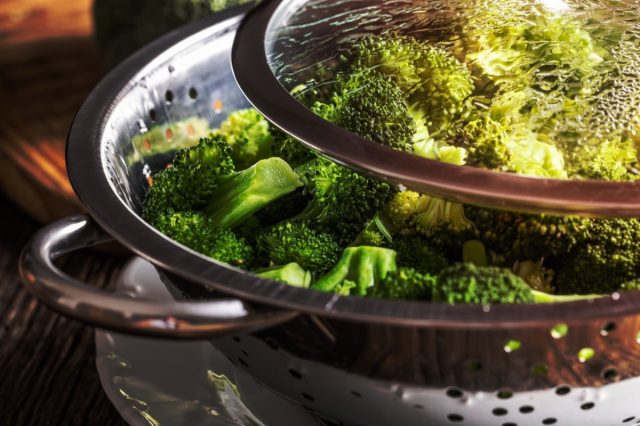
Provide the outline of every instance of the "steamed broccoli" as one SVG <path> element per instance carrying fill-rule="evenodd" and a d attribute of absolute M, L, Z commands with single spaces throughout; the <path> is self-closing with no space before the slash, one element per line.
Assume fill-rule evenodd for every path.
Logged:
<path fill-rule="evenodd" d="M 555 284 L 559 293 L 605 293 L 614 291 L 623 283 L 631 280 L 640 275 L 640 253 L 637 248 L 637 243 L 640 239 L 640 220 L 635 219 L 592 219 L 589 229 L 588 236 L 583 244 L 574 248 L 568 255 L 563 257 L 555 277 Z"/>
<path fill-rule="evenodd" d="M 220 227 L 215 221 L 201 212 L 189 211 L 176 212 L 169 210 L 155 216 L 153 224 L 156 229 L 178 242 L 200 253 L 226 263 L 240 267 L 249 267 L 254 260 L 254 249 L 247 243 L 245 239 L 238 236 L 230 229 Z"/>
<path fill-rule="evenodd" d="M 294 262 L 292 262 L 285 265 L 279 265 L 261 269 L 254 270 L 254 272 L 257 276 L 282 282 L 295 287 L 308 288 L 311 282 L 311 273 L 304 270 L 301 266 Z"/>
<path fill-rule="evenodd" d="M 356 69 L 346 76 L 340 76 L 336 84 L 338 88 L 331 99 L 331 103 L 327 104 L 318 102 L 312 106 L 312 110 L 324 118 L 346 129 L 370 140 L 397 149 L 410 152 L 413 150 L 413 138 L 416 131 L 416 125 L 408 112 L 408 105 L 403 92 L 391 78 L 382 74 L 368 70 Z"/>
<path fill-rule="evenodd" d="M 369 36 L 362 39 L 346 56 L 346 60 L 353 69 L 374 69 L 392 78 L 406 95 L 409 103 L 414 111 L 414 116 L 423 118 L 430 132 L 445 131 L 467 108 L 466 100 L 474 90 L 474 84 L 469 71 L 466 66 L 445 50 L 411 37 L 399 36 Z"/>
<path fill-rule="evenodd" d="M 252 108 L 238 110 L 233 112 L 220 124 L 220 128 L 216 132 L 224 137 L 227 143 L 231 146 L 232 152 L 231 156 L 237 168 L 242 169 L 249 167 L 257 161 L 271 156 L 272 152 L 271 148 L 273 137 L 270 132 L 270 124 L 259 112 Z"/>
<path fill-rule="evenodd" d="M 320 273 L 329 269 L 335 264 L 338 259 L 340 248 L 335 240 L 330 234 L 314 231 L 303 222 L 293 221 L 286 221 L 269 228 L 257 237 L 257 249 L 274 264 L 283 264 L 289 262 L 295 262 L 308 271 L 314 274 Z"/>
<path fill-rule="evenodd" d="M 388 273 L 397 269 L 396 260 L 396 251 L 389 249 L 369 246 L 346 247 L 341 257 L 332 269 L 312 284 L 311 288 L 322 291 L 344 292 L 349 290 L 347 294 L 355 294 L 363 296 L 377 283 L 385 278 Z"/>
<path fill-rule="evenodd" d="M 400 268 L 393 271 L 389 271 L 386 276 L 374 285 L 368 295 L 375 297 L 391 299 L 428 300 L 432 299 L 432 292 L 437 280 L 437 276 L 426 273 L 422 273 L 410 268 Z"/>
<path fill-rule="evenodd" d="M 319 157 L 296 169 L 305 185 L 305 190 L 313 197 L 305 210 L 295 217 L 296 220 L 304 221 L 312 228 L 332 234 L 342 246 L 349 244 L 393 195 L 395 191 L 390 185 L 381 181 L 363 176 L 347 168 L 326 159 Z"/>
<path fill-rule="evenodd" d="M 397 263 L 399 267 L 405 267 L 414 269 L 421 273 L 438 275 L 449 263 L 443 254 L 438 250 L 430 246 L 424 237 L 413 235 L 411 236 L 398 236 L 394 238 L 391 247 L 397 251 Z"/>
<path fill-rule="evenodd" d="M 298 177 L 285 161 L 276 157 L 258 161 L 252 166 L 239 172 L 234 171 L 230 148 L 222 137 L 213 135 L 196 145 L 178 152 L 171 167 L 161 171 L 153 176 L 153 183 L 144 200 L 143 215 L 147 221 L 164 233 L 189 247 L 233 264 L 246 264 L 251 257 L 244 239 L 236 237 L 230 229 L 240 225 L 261 208 L 280 197 L 294 190 L 302 184 Z M 242 246 L 230 256 L 217 257 L 216 253 L 223 252 L 223 246 L 234 238 L 238 241 L 231 246 Z M 237 255 L 239 249 L 243 254 Z"/>
<path fill-rule="evenodd" d="M 453 304 L 463 303 L 482 304 L 550 303 L 565 302 L 588 299 L 599 297 L 598 295 L 553 295 L 532 289 L 524 280 L 507 269 L 489 266 L 479 267 L 469 263 L 460 263 L 443 270 L 439 276 L 436 284 L 433 288 L 433 300 Z"/>

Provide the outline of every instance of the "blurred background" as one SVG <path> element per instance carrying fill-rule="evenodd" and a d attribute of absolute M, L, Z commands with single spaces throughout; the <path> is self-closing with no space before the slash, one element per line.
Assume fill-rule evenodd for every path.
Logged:
<path fill-rule="evenodd" d="M 108 70 L 129 54 L 159 35 L 188 21 L 241 2 L 237 0 L 114 0 L 84 0 L 1 0 L 0 5 L 0 378 L 0 424 L 5 425 L 111 425 L 124 424 L 103 393 L 96 370 L 93 329 L 60 316 L 39 305 L 22 286 L 18 277 L 17 262 L 22 247 L 39 227 L 56 219 L 82 210 L 67 179 L 64 153 L 66 136 L 74 115 L 89 92 Z M 78 252 L 63 258 L 59 265 L 71 275 L 101 287 L 112 287 L 129 256 L 124 252 L 103 250 Z"/>

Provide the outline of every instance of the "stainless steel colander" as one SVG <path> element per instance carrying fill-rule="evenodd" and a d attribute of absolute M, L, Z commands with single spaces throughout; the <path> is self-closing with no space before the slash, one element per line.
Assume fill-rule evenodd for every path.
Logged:
<path fill-rule="evenodd" d="M 41 301 L 61 312 L 100 327 L 141 334 L 168 337 L 215 337 L 214 342 L 235 364 L 251 373 L 260 383 L 302 405 L 327 424 L 380 426 L 387 425 L 475 425 L 480 426 L 587 425 L 600 426 L 640 424 L 640 293 L 617 294 L 597 300 L 554 305 L 454 306 L 421 302 L 392 301 L 340 296 L 292 287 L 256 277 L 203 256 L 161 235 L 142 220 L 140 213 L 149 175 L 169 163 L 173 150 L 136 142 L 136 136 L 152 126 L 197 116 L 216 126 L 230 111 L 248 105 L 232 77 L 229 57 L 234 35 L 246 8 L 240 8 L 182 28 L 143 49 L 109 74 L 92 93 L 76 116 L 67 145 L 68 170 L 73 186 L 91 215 L 60 220 L 39 232 L 25 249 L 20 265 L 25 284 Z M 75 281 L 56 268 L 52 260 L 68 251 L 81 248 L 113 238 L 156 265 L 178 301 L 161 304 L 121 294 L 108 294 Z M 166 130 L 163 145 L 171 148 L 172 132 Z"/>

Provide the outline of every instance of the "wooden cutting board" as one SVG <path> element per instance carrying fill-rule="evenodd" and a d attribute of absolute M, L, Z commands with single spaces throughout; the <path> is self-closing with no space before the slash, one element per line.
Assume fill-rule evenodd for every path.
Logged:
<path fill-rule="evenodd" d="M 97 46 L 92 38 L 91 0 L 1 0 L 0 5 L 0 188 L 28 213 L 43 223 L 83 210 L 76 198 L 66 175 L 64 152 L 66 136 L 73 117 L 85 98 L 105 72 Z"/>

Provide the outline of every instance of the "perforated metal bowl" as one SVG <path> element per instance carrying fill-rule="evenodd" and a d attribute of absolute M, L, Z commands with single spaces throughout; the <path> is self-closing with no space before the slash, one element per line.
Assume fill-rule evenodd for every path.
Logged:
<path fill-rule="evenodd" d="M 247 105 L 232 77 L 228 54 L 244 8 L 184 27 L 143 49 L 115 70 L 98 85 L 79 112 L 70 133 L 67 151 L 68 169 L 74 188 L 92 216 L 68 218 L 41 230 L 25 249 L 21 262 L 21 273 L 26 285 L 38 298 L 58 311 L 103 328 L 164 337 L 223 337 L 213 341 L 232 360 L 269 388 L 308 408 L 328 424 L 430 426 L 460 424 L 485 426 L 582 425 L 624 425 L 640 423 L 640 293 L 617 294 L 599 300 L 558 305 L 478 306 L 380 300 L 341 296 L 286 286 L 210 260 L 164 237 L 143 221 L 139 213 L 150 175 L 171 160 L 172 152 L 157 155 L 149 144 L 133 144 L 134 137 L 155 124 L 170 123 L 196 114 L 215 126 L 230 111 Z M 107 294 L 73 280 L 55 267 L 52 260 L 65 252 L 87 246 L 113 237 L 157 266 L 178 299 L 200 299 L 159 305 L 122 294 Z"/>

